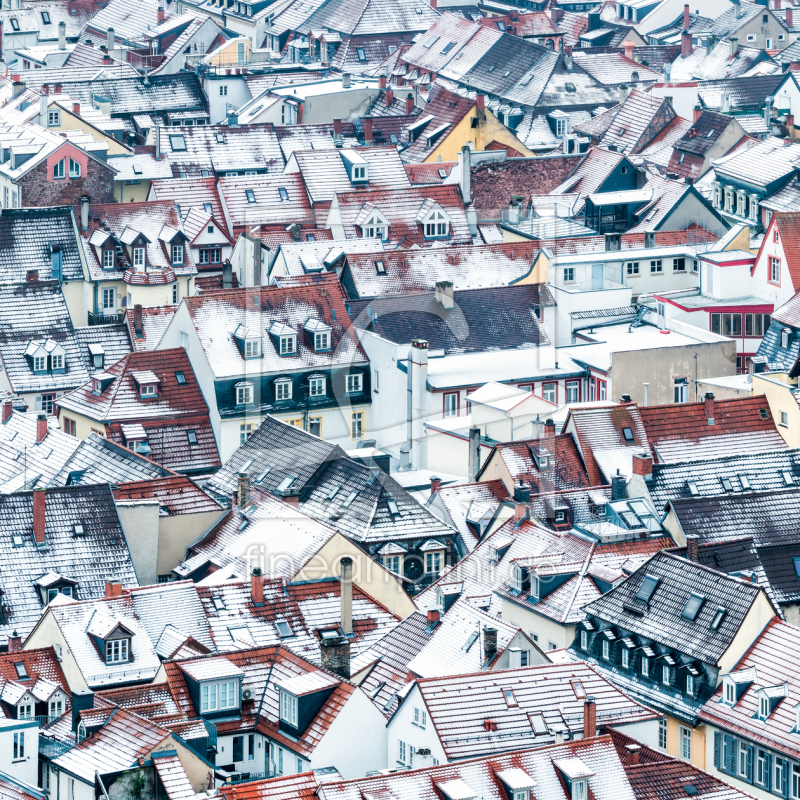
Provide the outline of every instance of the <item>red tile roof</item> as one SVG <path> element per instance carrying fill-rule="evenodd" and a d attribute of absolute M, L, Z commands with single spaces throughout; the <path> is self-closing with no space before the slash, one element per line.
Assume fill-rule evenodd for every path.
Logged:
<path fill-rule="evenodd" d="M 458 95 L 443 88 L 433 87 L 429 101 L 424 110 L 424 117 L 433 117 L 418 134 L 410 146 L 403 151 L 402 156 L 405 162 L 423 162 L 430 153 L 448 134 L 452 133 L 455 127 L 472 109 L 477 100 Z M 433 132 L 440 130 L 442 126 L 447 126 L 445 130 L 431 141 L 428 136 Z"/>
<path fill-rule="evenodd" d="M 162 508 L 166 509 L 170 515 L 209 512 L 221 512 L 225 509 L 215 500 L 208 495 L 186 476 L 177 476 L 151 480 L 123 483 L 112 490 L 116 501 L 125 500 L 157 499 Z"/>
<path fill-rule="evenodd" d="M 152 190 L 157 200 L 172 200 L 180 207 L 181 215 L 185 216 L 191 207 L 203 209 L 205 203 L 211 203 L 213 216 L 221 223 L 225 220 L 215 178 L 211 177 L 192 177 L 194 178 L 156 180 L 152 182 Z"/>
<path fill-rule="evenodd" d="M 787 445 L 778 431 L 765 398 L 761 396 L 714 401 L 714 425 L 709 424 L 703 402 L 644 407 L 639 407 L 639 414 L 643 423 L 651 446 L 659 462 L 665 463 L 695 459 L 715 458 L 726 455 L 787 449 Z"/>
<path fill-rule="evenodd" d="M 42 678 L 60 684 L 69 695 L 69 686 L 53 647 L 45 647 L 10 653 L 0 654 L 0 680 L 17 682 L 23 685 L 33 685 L 37 678 Z M 23 663 L 30 680 L 19 678 L 15 664 Z"/>
<path fill-rule="evenodd" d="M 126 318 L 134 350 L 138 352 L 155 350 L 162 336 L 172 319 L 177 309 L 178 305 L 168 305 L 159 307 L 142 308 L 142 337 L 137 337 L 134 322 L 134 309 L 127 309 Z"/>
<path fill-rule="evenodd" d="M 224 200 L 234 230 L 240 230 L 253 225 L 268 226 L 281 230 L 290 225 L 297 224 L 314 227 L 317 222 L 310 203 L 303 177 L 300 173 L 275 173 L 264 175 L 228 177 L 220 179 L 218 189 Z M 280 189 L 285 189 L 288 197 L 284 200 L 281 199 Z M 249 195 L 253 197 L 252 201 L 248 200 Z"/>
<path fill-rule="evenodd" d="M 457 162 L 430 162 L 432 163 L 414 164 L 405 164 L 405 168 L 412 185 L 422 185 L 441 184 L 451 171 L 457 164 Z M 440 170 L 445 172 L 444 178 L 440 174 Z"/>
<path fill-rule="evenodd" d="M 794 291 L 800 290 L 800 212 L 775 213 L 775 224 L 778 228 L 787 265 L 792 280 Z"/>
<path fill-rule="evenodd" d="M 316 800 L 316 794 L 318 782 L 313 772 L 305 772 L 294 775 L 244 783 L 239 785 L 224 785 L 219 788 L 220 794 L 227 800 Z"/>

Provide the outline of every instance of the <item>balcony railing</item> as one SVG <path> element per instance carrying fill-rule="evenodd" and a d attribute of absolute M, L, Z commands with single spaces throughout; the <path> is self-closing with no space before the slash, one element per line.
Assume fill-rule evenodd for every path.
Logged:
<path fill-rule="evenodd" d="M 89 326 L 122 324 L 125 318 L 124 312 L 109 314 L 111 313 L 96 313 L 88 312 L 88 322 Z"/>
<path fill-rule="evenodd" d="M 61 717 L 55 716 L 37 716 L 33 718 L 36 719 L 41 729 L 45 728 Z"/>

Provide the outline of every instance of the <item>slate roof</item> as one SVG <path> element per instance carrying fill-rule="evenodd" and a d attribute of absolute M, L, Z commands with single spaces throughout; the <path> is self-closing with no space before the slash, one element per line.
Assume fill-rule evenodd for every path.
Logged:
<path fill-rule="evenodd" d="M 92 107 L 92 97 L 102 97 L 111 102 L 111 116 L 131 116 L 135 114 L 147 114 L 184 111 L 207 112 L 207 99 L 202 87 L 200 78 L 196 74 L 183 72 L 170 75 L 150 75 L 146 84 L 143 77 L 138 77 L 70 82 L 67 76 L 62 76 L 62 91 L 74 101 Z M 125 6 L 125 0 L 116 0 L 121 6 Z M 105 27 L 102 34 L 105 39 Z"/>
<path fill-rule="evenodd" d="M 93 375 L 102 371 L 110 365 L 132 352 L 129 334 L 127 328 L 123 323 L 118 325 L 98 325 L 87 327 L 76 328 L 75 332 L 79 345 L 79 351 L 84 359 L 88 375 Z M 90 348 L 98 345 L 103 348 L 103 367 L 95 367 L 92 353 Z"/>
<path fill-rule="evenodd" d="M 696 488 L 697 495 L 704 497 L 725 495 L 731 492 L 782 490 L 787 484 L 783 473 L 790 472 L 795 483 L 800 485 L 800 450 L 786 449 L 773 451 L 744 453 L 732 456 L 685 462 L 675 462 L 654 465 L 651 480 L 646 484 L 658 512 L 662 510 L 668 500 L 694 497 L 688 485 L 691 481 Z M 728 481 L 731 488 L 726 488 L 723 481 Z"/>
<path fill-rule="evenodd" d="M 553 726 L 564 725 L 572 733 L 583 733 L 584 696 L 595 697 L 598 726 L 653 719 L 658 715 L 628 697 L 587 663 L 577 662 L 418 680 L 417 685 L 446 756 L 450 759 L 468 758 L 553 743 L 555 738 L 551 730 Z M 537 735 L 527 715 L 541 711 L 548 731 Z M 501 736 L 487 734 L 483 724 L 487 719 L 497 723 Z M 504 697 L 505 687 L 512 689 L 517 705 L 509 707 Z M 537 787 L 537 794 L 541 794 L 543 787 Z"/>
<path fill-rule="evenodd" d="M 87 27 L 89 31 L 97 32 L 94 36 L 103 37 L 100 43 L 105 44 L 105 33 L 108 27 L 114 28 L 115 38 L 119 41 L 131 41 L 139 39 L 149 33 L 151 27 L 155 27 L 158 23 L 157 14 L 157 5 L 155 0 L 145 0 L 133 7 L 122 0 L 111 0 L 108 4 L 100 9 L 89 22 Z M 84 31 L 84 39 L 89 38 Z"/>
<path fill-rule="evenodd" d="M 86 365 L 60 285 L 54 281 L 29 281 L 10 285 L 0 285 L 0 352 L 7 377 L 14 392 L 37 392 L 70 389 L 88 380 Z M 31 342 L 43 343 L 48 339 L 60 344 L 65 351 L 65 372 L 61 374 L 48 372 L 35 375 L 25 352 Z"/>
<path fill-rule="evenodd" d="M 754 681 L 748 685 L 733 707 L 722 702 L 722 684 L 700 711 L 700 718 L 728 732 L 744 737 L 750 741 L 765 745 L 771 749 L 794 758 L 800 755 L 795 733 L 796 711 L 794 707 L 800 699 L 800 688 L 798 684 L 797 628 L 782 621 L 773 620 L 755 641 L 735 667 L 735 671 L 754 668 Z M 767 720 L 761 720 L 758 715 L 758 700 L 761 689 L 785 684 L 787 688 L 787 696 L 779 702 Z"/>
<path fill-rule="evenodd" d="M 521 285 L 512 287 L 497 287 L 454 292 L 454 307 L 446 310 L 435 298 L 434 294 L 421 293 L 380 298 L 369 302 L 372 318 L 360 313 L 366 309 L 367 301 L 354 301 L 349 304 L 354 325 L 397 344 L 409 343 L 414 339 L 426 339 L 431 350 L 444 350 L 446 355 L 534 347 L 549 344 L 547 336 L 531 308 L 539 301 L 538 285 Z"/>
<path fill-rule="evenodd" d="M 721 96 L 724 91 L 729 93 L 731 111 L 742 113 L 746 111 L 760 112 L 765 96 L 775 96 L 786 76 L 783 72 L 772 75 L 742 76 L 713 80 L 699 81 L 697 89 L 701 105 L 705 108 L 716 110 L 721 108 Z"/>
<path fill-rule="evenodd" d="M 508 499 L 509 495 L 502 481 L 498 479 L 480 482 L 440 487 L 437 493 L 439 502 L 444 506 L 446 521 L 458 530 L 465 545 L 471 551 L 477 544 L 480 537 L 476 522 L 486 515 L 492 516 L 504 500 Z"/>
<path fill-rule="evenodd" d="M 50 280 L 52 276 L 52 256 L 50 250 L 51 243 L 59 245 L 62 256 L 63 281 L 82 280 L 84 276 L 76 221 L 70 206 L 7 209 L 0 215 L 0 281 L 7 284 L 25 282 L 27 270 L 38 270 L 40 280 Z"/>
<path fill-rule="evenodd" d="M 182 671 L 196 669 L 205 670 L 217 661 L 225 662 L 243 672 L 242 689 L 250 689 L 252 699 L 243 701 L 241 716 L 228 721 L 219 720 L 215 723 L 219 734 L 226 735 L 255 728 L 279 745 L 308 759 L 345 705 L 357 688 L 335 677 L 335 688 L 298 739 L 288 736 L 279 729 L 279 717 L 277 683 L 296 677 L 319 673 L 323 678 L 334 680 L 333 676 L 301 658 L 280 647 L 273 646 L 230 653 L 223 658 L 218 656 L 165 663 L 167 685 L 181 711 L 191 714 L 193 707 Z"/>
<path fill-rule="evenodd" d="M 57 572 L 77 582 L 77 595 L 82 598 L 103 597 L 105 590 L 105 577 L 115 576 L 126 586 L 138 586 L 126 539 L 118 518 L 110 488 L 106 485 L 52 488 L 46 491 L 45 529 L 47 549 L 36 548 L 33 541 L 32 492 L 22 492 L 0 496 L 0 524 L 6 532 L 0 539 L 0 546 L 6 554 L 3 562 L 6 566 L 0 570 L 0 586 L 3 590 L 3 614 L 0 623 L 0 635 L 4 639 L 15 629 L 24 637 L 33 629 L 44 607 L 34 583 L 46 572 Z M 75 535 L 73 526 L 82 523 L 85 532 L 83 536 Z M 22 546 L 14 546 L 12 534 L 22 535 Z"/>
<path fill-rule="evenodd" d="M 605 148 L 614 145 L 620 153 L 635 154 L 641 151 L 667 123 L 671 121 L 676 115 L 670 104 L 664 99 L 633 89 L 617 111 L 611 124 L 600 141 L 600 146 Z"/>
<path fill-rule="evenodd" d="M 603 85 L 616 86 L 623 84 L 647 84 L 660 80 L 662 76 L 659 72 L 633 59 L 627 59 L 623 53 L 615 52 L 592 52 L 592 50 L 576 49 L 574 53 L 574 62 L 581 68 Z M 622 36 L 626 35 L 630 29 L 621 29 Z M 638 80 L 634 80 L 634 73 L 638 74 Z"/>
<path fill-rule="evenodd" d="M 663 551 L 656 554 L 627 579 L 584 608 L 589 617 L 596 617 L 650 640 L 669 647 L 676 647 L 684 654 L 715 667 L 731 644 L 761 589 L 757 586 Z M 694 621 L 684 618 L 681 613 L 692 592 L 702 595 L 706 599 Z M 649 603 L 636 597 L 647 575 L 659 580 Z M 727 613 L 715 631 L 710 624 L 719 607 L 727 609 Z"/>
<path fill-rule="evenodd" d="M 758 546 L 790 544 L 797 540 L 795 519 L 800 507 L 800 491 L 795 488 L 719 496 L 675 499 L 669 502 L 684 534 L 699 534 L 701 542 L 724 541 L 745 535 L 754 537 Z"/>
<path fill-rule="evenodd" d="M 714 425 L 709 424 L 703 402 L 659 406 L 639 407 L 638 411 L 654 454 L 660 463 L 713 458 L 727 455 L 788 449 L 787 445 L 779 433 L 763 396 L 749 397 L 714 401 Z M 762 409 L 767 409 L 766 417 L 761 413 Z"/>
<path fill-rule="evenodd" d="M 289 776 L 281 776 L 265 780 L 249 781 L 242 784 L 230 784 L 221 786 L 218 791 L 227 800 L 267 800 L 316 800 L 319 782 L 314 772 L 303 772 Z"/>
<path fill-rule="evenodd" d="M 78 447 L 49 485 L 58 486 L 90 485 L 100 483 L 117 483 L 159 478 L 174 474 L 169 470 L 142 456 L 95 433 L 91 433 Z"/>
<path fill-rule="evenodd" d="M 625 156 L 622 154 L 599 148 L 593 148 L 562 184 L 550 191 L 552 194 L 579 193 L 579 201 L 576 207 L 576 211 L 580 210 L 587 196 L 599 191 L 604 182 Z"/>
<path fill-rule="evenodd" d="M 163 157 L 169 160 L 174 178 L 179 176 L 179 172 L 185 172 L 187 177 L 200 177 L 202 170 L 210 170 L 213 175 L 230 171 L 261 170 L 267 169 L 271 172 L 280 172 L 285 162 L 275 129 L 271 123 L 238 126 L 212 125 L 162 128 L 161 143 Z"/>

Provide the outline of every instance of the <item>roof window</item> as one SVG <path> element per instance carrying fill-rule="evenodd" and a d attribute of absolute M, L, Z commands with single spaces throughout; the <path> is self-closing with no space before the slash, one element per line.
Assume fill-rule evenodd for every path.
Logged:
<path fill-rule="evenodd" d="M 534 735 L 539 735 L 547 733 L 547 728 L 542 712 L 536 712 L 528 715 L 529 722 L 534 733 Z"/>
<path fill-rule="evenodd" d="M 220 132 L 216 132 L 216 142 L 219 144 L 225 144 L 225 142 L 224 133 Z"/>
<path fill-rule="evenodd" d="M 443 49 L 442 49 L 440 54 L 444 55 L 448 53 L 452 50 L 456 43 L 451 41 L 447 43 Z"/>
<path fill-rule="evenodd" d="M 760 417 L 763 421 L 769 418 L 769 410 L 766 408 L 761 408 L 760 410 L 759 408 Z"/>
<path fill-rule="evenodd" d="M 751 486 L 748 476 L 744 475 L 739 475 L 740 484 L 743 490 L 750 490 Z"/>
<path fill-rule="evenodd" d="M 652 597 L 655 590 L 660 581 L 659 578 L 647 573 L 636 595 L 636 599 L 641 600 L 648 603 Z"/>
<path fill-rule="evenodd" d="M 583 700 L 586 696 L 586 692 L 581 681 L 578 679 L 572 679 L 570 682 L 572 688 L 575 695 L 576 699 Z"/>
<path fill-rule="evenodd" d="M 14 665 L 18 678 L 23 680 L 29 678 L 25 664 L 22 662 L 16 662 Z"/>
<path fill-rule="evenodd" d="M 512 708 L 517 707 L 518 705 L 512 688 L 502 688 L 503 696 L 506 703 L 507 707 Z"/>
<path fill-rule="evenodd" d="M 85 529 L 83 523 L 75 523 L 73 526 L 73 532 L 75 536 L 81 536 L 85 535 Z"/>
<path fill-rule="evenodd" d="M 213 214 L 213 208 L 211 203 L 207 202 L 203 204 L 204 211 L 209 214 Z"/>
<path fill-rule="evenodd" d="M 427 49 L 431 48 L 440 38 L 438 35 L 433 35 L 427 40 L 423 46 Z"/>
<path fill-rule="evenodd" d="M 729 478 L 724 477 L 720 479 L 722 487 L 724 491 L 729 492 L 733 490 L 732 484 Z"/>
<path fill-rule="evenodd" d="M 327 501 L 333 501 L 339 491 L 341 487 L 340 485 L 335 485 L 331 490 L 326 497 Z"/>
<path fill-rule="evenodd" d="M 291 475 L 287 475 L 278 485 L 275 492 L 284 493 L 288 492 L 290 488 L 296 479 L 297 476 Z"/>
<path fill-rule="evenodd" d="M 687 481 L 687 488 L 691 496 L 698 496 L 699 492 L 696 481 Z"/>
<path fill-rule="evenodd" d="M 224 610 L 226 607 L 223 598 L 219 596 L 214 596 L 212 600 L 213 605 L 215 610 Z"/>
<path fill-rule="evenodd" d="M 175 134 L 169 136 L 170 142 L 171 147 L 174 152 L 185 151 L 187 150 L 185 139 L 182 134 Z"/>
<path fill-rule="evenodd" d="M 695 621 L 705 601 L 706 598 L 693 592 L 690 595 L 681 613 L 682 618 L 692 621 Z"/>
<path fill-rule="evenodd" d="M 289 199 L 288 192 L 286 188 L 284 187 L 279 187 L 278 192 L 279 190 L 279 195 L 281 202 L 290 200 Z"/>
<path fill-rule="evenodd" d="M 463 652 L 468 652 L 474 644 L 478 638 L 479 634 L 477 631 L 473 631 L 469 636 L 465 644 L 461 648 Z"/>
<path fill-rule="evenodd" d="M 362 47 L 357 47 L 356 50 L 357 58 L 359 62 L 366 62 L 367 60 L 365 53 L 365 49 Z"/>
<path fill-rule="evenodd" d="M 350 506 L 358 495 L 358 491 L 352 491 L 342 505 L 341 508 L 346 509 L 350 507 Z"/>
<path fill-rule="evenodd" d="M 275 623 L 279 638 L 283 639 L 293 637 L 294 634 L 290 625 L 286 620 L 280 620 Z"/>
<path fill-rule="evenodd" d="M 196 446 L 198 443 L 196 432 L 195 430 L 189 429 L 187 432 L 187 438 L 190 446 Z"/>
<path fill-rule="evenodd" d="M 623 427 L 622 432 L 623 438 L 626 444 L 631 444 L 635 442 L 634 434 L 631 427 Z"/>
<path fill-rule="evenodd" d="M 256 202 L 256 201 L 253 189 L 249 189 L 245 190 L 246 199 L 248 203 L 252 204 Z"/>
<path fill-rule="evenodd" d="M 377 274 L 381 275 L 385 275 L 386 271 L 385 262 L 382 260 L 376 260 L 374 263 Z"/>
<path fill-rule="evenodd" d="M 257 476 L 256 481 L 257 483 L 261 483 L 267 476 L 272 470 L 272 466 L 268 466 Z"/>
<path fill-rule="evenodd" d="M 722 607 L 718 607 L 712 620 L 710 627 L 714 630 L 718 630 L 723 620 L 727 613 L 726 609 Z"/>
<path fill-rule="evenodd" d="M 782 476 L 785 484 L 788 485 L 794 485 L 794 479 L 792 473 L 787 470 L 782 472 Z"/>
<path fill-rule="evenodd" d="M 181 371 L 175 372 L 175 377 L 178 385 L 184 385 L 187 383 L 185 373 Z"/>
<path fill-rule="evenodd" d="M 141 165 L 139 164 L 133 164 L 133 173 L 136 175 L 141 175 L 143 174 L 143 170 Z"/>

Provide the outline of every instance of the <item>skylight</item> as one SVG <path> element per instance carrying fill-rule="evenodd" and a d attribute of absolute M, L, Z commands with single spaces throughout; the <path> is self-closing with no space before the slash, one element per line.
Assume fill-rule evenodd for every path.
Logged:
<path fill-rule="evenodd" d="M 503 693 L 504 699 L 508 707 L 517 707 L 518 703 L 517 702 L 512 688 L 503 688 Z"/>
<path fill-rule="evenodd" d="M 634 443 L 635 440 L 632 428 L 628 427 L 623 427 L 622 430 L 623 438 L 626 444 Z"/>
<path fill-rule="evenodd" d="M 14 664 L 18 679 L 28 679 L 29 677 L 25 664 L 22 662 L 17 662 Z"/>
<path fill-rule="evenodd" d="M 384 275 L 386 274 L 385 264 L 383 260 L 377 260 L 374 262 L 377 274 Z"/>
<path fill-rule="evenodd" d="M 744 475 L 740 475 L 739 478 L 743 490 L 750 490 L 751 486 L 748 476 Z"/>
<path fill-rule="evenodd" d="M 397 504 L 394 499 L 387 499 L 387 504 L 389 511 L 390 515 L 394 516 L 400 514 L 399 509 Z"/>
<path fill-rule="evenodd" d="M 257 483 L 261 483 L 272 470 L 272 466 L 268 466 L 257 476 L 256 481 Z"/>
<path fill-rule="evenodd" d="M 349 494 L 349 495 L 340 508 L 345 509 L 349 508 L 357 496 L 358 492 L 354 491 Z"/>
<path fill-rule="evenodd" d="M 279 187 L 278 192 L 279 190 L 279 196 L 281 201 L 287 201 L 289 198 L 287 189 L 284 187 Z"/>
<path fill-rule="evenodd" d="M 217 132 L 216 135 L 216 142 L 220 144 L 225 144 L 225 140 L 224 135 L 222 132 Z"/>
<path fill-rule="evenodd" d="M 715 131 L 715 129 L 711 128 L 706 135 L 706 138 L 710 138 L 714 135 Z"/>
<path fill-rule="evenodd" d="M 788 485 L 794 485 L 794 480 L 793 476 L 791 472 L 787 470 L 782 472 L 782 476 L 785 484 Z"/>
<path fill-rule="evenodd" d="M 279 638 L 288 638 L 294 636 L 292 629 L 290 625 L 287 621 L 278 621 L 275 623 Z"/>
<path fill-rule="evenodd" d="M 581 681 L 578 679 L 572 679 L 570 683 L 576 698 L 579 699 L 584 699 L 586 696 L 586 692 Z"/>
<path fill-rule="evenodd" d="M 647 573 L 636 595 L 636 599 L 641 600 L 645 602 L 649 602 L 660 580 L 660 579 Z"/>
<path fill-rule="evenodd" d="M 532 729 L 535 735 L 539 735 L 547 733 L 547 727 L 544 720 L 543 714 L 540 712 L 536 712 L 528 715 L 529 721 Z"/>
<path fill-rule="evenodd" d="M 468 652 L 473 645 L 477 639 L 479 635 L 477 631 L 473 631 L 469 636 L 465 644 L 461 648 L 463 652 Z"/>
<path fill-rule="evenodd" d="M 288 475 L 282 480 L 276 488 L 277 493 L 284 492 L 288 491 L 291 486 L 296 478 L 296 476 Z"/>
<path fill-rule="evenodd" d="M 190 446 L 196 446 L 198 443 L 196 432 L 197 431 L 189 429 L 187 432 L 187 438 Z"/>
<path fill-rule="evenodd" d="M 731 482 L 729 478 L 723 477 L 720 481 L 724 491 L 729 492 L 733 490 Z"/>
<path fill-rule="evenodd" d="M 693 496 L 698 496 L 699 492 L 697 485 L 695 481 L 687 481 L 687 486 L 689 493 Z"/>
<path fill-rule="evenodd" d="M 448 173 L 446 169 L 438 169 L 438 174 L 441 179 L 445 179 L 447 177 Z"/>
<path fill-rule="evenodd" d="M 727 612 L 726 608 L 718 607 L 712 620 L 710 627 L 714 630 L 718 630 Z"/>
<path fill-rule="evenodd" d="M 212 600 L 215 610 L 224 610 L 226 607 L 223 598 L 218 596 L 214 596 Z"/>
<path fill-rule="evenodd" d="M 440 54 L 446 54 L 452 50 L 456 43 L 451 41 L 447 43 L 443 49 L 442 49 Z"/>
<path fill-rule="evenodd" d="M 211 203 L 207 202 L 203 204 L 204 211 L 209 214 L 213 214 L 213 208 Z"/>
<path fill-rule="evenodd" d="M 365 49 L 362 47 L 357 47 L 356 52 L 358 61 L 363 62 L 367 60 L 365 53 Z"/>
<path fill-rule="evenodd" d="M 186 151 L 187 149 L 184 136 L 180 134 L 169 135 L 172 150 L 177 152 L 180 151 Z"/>
<path fill-rule="evenodd" d="M 695 593 L 691 593 L 681 613 L 681 616 L 686 619 L 694 622 L 700 610 L 705 601 L 705 597 L 702 596 Z"/>
<path fill-rule="evenodd" d="M 437 35 L 432 35 L 426 42 L 423 46 L 427 49 L 431 48 L 439 39 L 440 37 Z"/>
<path fill-rule="evenodd" d="M 133 170 L 134 174 L 139 175 L 141 175 L 143 171 L 141 165 L 139 164 L 134 164 L 133 166 Z"/>
<path fill-rule="evenodd" d="M 254 195 L 254 191 L 250 189 L 245 190 L 245 191 L 247 202 L 252 204 L 256 202 L 255 196 Z"/>
<path fill-rule="evenodd" d="M 253 465 L 254 461 L 253 459 L 247 459 L 242 465 L 239 469 L 238 471 L 239 473 L 243 472 L 247 472 L 248 469 Z"/>
<path fill-rule="evenodd" d="M 82 536 L 85 534 L 85 530 L 83 524 L 79 523 L 73 525 L 74 534 L 77 536 Z"/>
<path fill-rule="evenodd" d="M 187 383 L 185 373 L 181 371 L 177 371 L 175 375 L 178 385 L 184 385 Z"/>
<path fill-rule="evenodd" d="M 340 485 L 335 485 L 328 494 L 326 498 L 328 501 L 332 501 L 335 498 L 341 487 Z"/>

